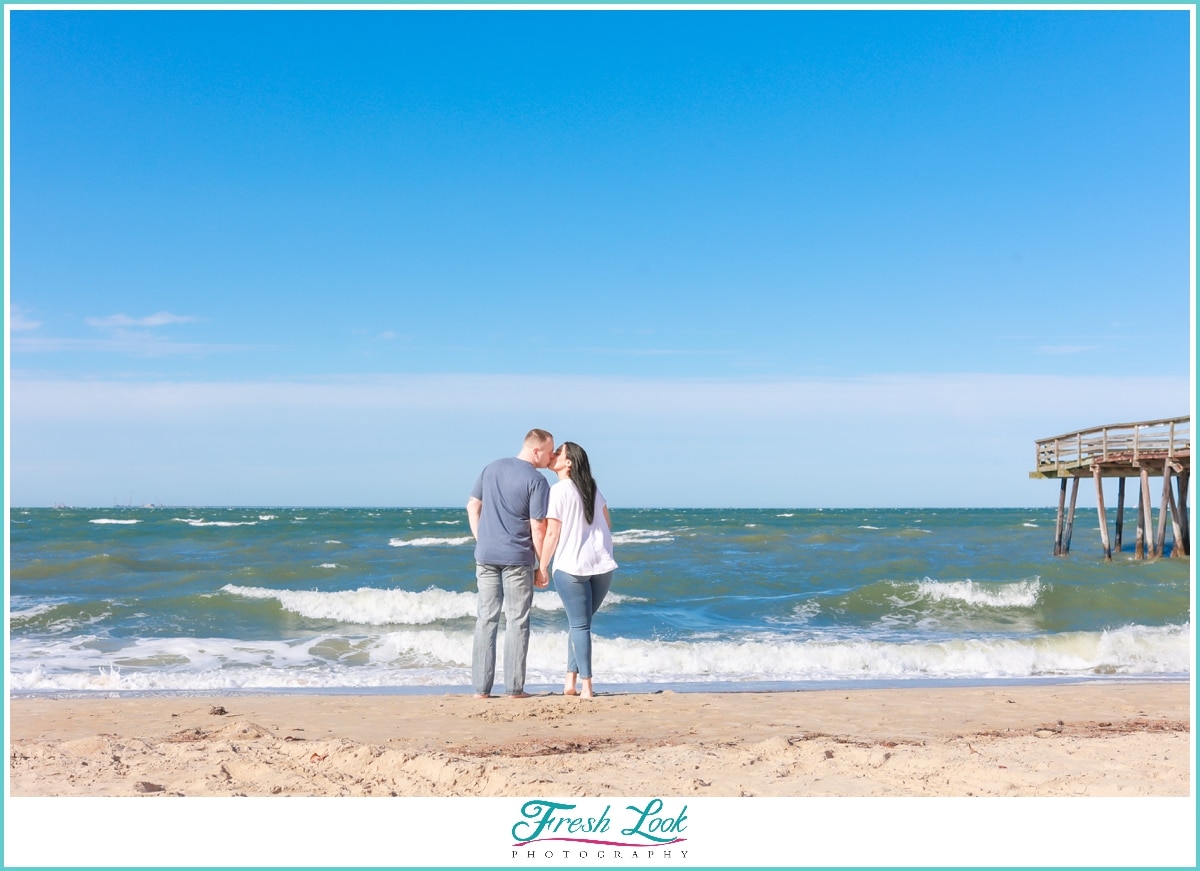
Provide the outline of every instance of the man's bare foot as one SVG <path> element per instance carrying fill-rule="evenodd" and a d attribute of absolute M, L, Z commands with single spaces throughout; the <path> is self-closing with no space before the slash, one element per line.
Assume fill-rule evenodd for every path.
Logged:
<path fill-rule="evenodd" d="M 563 689 L 563 696 L 577 696 L 578 692 L 573 688 L 569 689 Z"/>
<path fill-rule="evenodd" d="M 523 699 L 532 698 L 531 694 L 522 691 L 517 693 L 512 693 L 508 695 L 508 698 L 513 699 Z"/>
<path fill-rule="evenodd" d="M 475 693 L 473 697 L 477 699 L 487 699 L 493 697 L 489 694 Z"/>

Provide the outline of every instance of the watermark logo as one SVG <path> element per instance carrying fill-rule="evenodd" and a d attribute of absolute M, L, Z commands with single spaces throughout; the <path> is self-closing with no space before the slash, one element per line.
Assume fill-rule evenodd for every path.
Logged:
<path fill-rule="evenodd" d="M 577 805 L 538 799 L 525 802 L 520 811 L 521 819 L 512 826 L 511 833 L 514 840 L 511 859 L 526 859 L 687 859 L 687 850 L 675 846 L 685 842 L 688 825 L 687 805 L 670 809 L 662 799 L 654 798 L 642 804 L 632 804 L 615 813 L 611 804 L 606 804 L 599 812 L 583 810 Z"/>

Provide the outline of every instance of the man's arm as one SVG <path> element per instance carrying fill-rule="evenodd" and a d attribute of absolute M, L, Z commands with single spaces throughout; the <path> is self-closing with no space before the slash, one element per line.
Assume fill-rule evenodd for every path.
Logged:
<path fill-rule="evenodd" d="M 530 524 L 533 546 L 535 554 L 541 556 L 546 535 L 547 525 L 547 520 L 544 518 L 539 520 L 531 519 Z"/>
<path fill-rule="evenodd" d="M 482 509 L 482 501 L 474 497 L 470 497 L 466 506 L 471 532 L 473 537 L 478 541 L 478 531 L 479 521 Z"/>

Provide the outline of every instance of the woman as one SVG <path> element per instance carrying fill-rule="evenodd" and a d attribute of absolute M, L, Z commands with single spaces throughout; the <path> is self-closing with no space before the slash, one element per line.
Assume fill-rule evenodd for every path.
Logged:
<path fill-rule="evenodd" d="M 553 581 L 566 609 L 569 624 L 567 666 L 563 694 L 592 699 L 591 620 L 609 591 L 614 570 L 618 567 L 612 555 L 611 519 L 607 505 L 592 476 L 587 454 L 577 443 L 564 442 L 553 456 L 550 468 L 560 480 L 550 488 L 547 529 L 539 562 L 539 586 L 546 586 L 549 563 L 553 557 Z M 582 679 L 582 694 L 576 691 L 576 678 Z"/>

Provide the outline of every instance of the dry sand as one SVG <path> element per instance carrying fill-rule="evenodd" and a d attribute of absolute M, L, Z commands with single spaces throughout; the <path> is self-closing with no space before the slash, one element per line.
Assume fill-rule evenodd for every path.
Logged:
<path fill-rule="evenodd" d="M 477 700 L 468 695 L 260 695 L 110 698 L 17 698 L 10 701 L 10 792 L 12 796 L 635 796 L 1190 796 L 1190 686 L 1186 683 L 1099 683 L 1094 684 L 802 691 L 796 692 L 602 694 L 590 701 L 558 695 Z"/>

